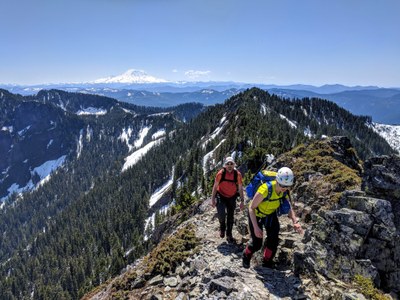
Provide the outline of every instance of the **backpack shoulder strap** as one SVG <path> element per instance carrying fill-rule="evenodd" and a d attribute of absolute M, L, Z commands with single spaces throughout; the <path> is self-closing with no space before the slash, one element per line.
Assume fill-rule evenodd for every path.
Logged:
<path fill-rule="evenodd" d="M 225 166 L 222 170 L 221 178 L 219 182 L 220 183 L 224 181 L 225 181 L 226 170 Z"/>
<path fill-rule="evenodd" d="M 232 180 L 226 179 L 226 168 L 223 168 L 221 178 L 219 182 L 220 183 L 222 183 L 224 181 L 234 182 L 237 186 L 238 184 L 238 172 L 235 168 L 233 171 L 234 171 L 234 179 Z"/>
<path fill-rule="evenodd" d="M 265 201 L 266 201 L 270 199 L 272 194 L 272 185 L 270 181 L 267 181 L 265 182 L 268 188 L 268 192 L 267 197 L 262 200 Z"/>

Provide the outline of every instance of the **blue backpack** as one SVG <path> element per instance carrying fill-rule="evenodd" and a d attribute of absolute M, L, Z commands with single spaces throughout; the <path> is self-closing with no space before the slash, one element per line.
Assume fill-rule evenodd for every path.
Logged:
<path fill-rule="evenodd" d="M 268 193 L 267 197 L 262 200 L 264 201 L 268 201 L 272 194 L 272 186 L 271 182 L 276 179 L 277 172 L 264 170 L 258 172 L 253 178 L 249 184 L 245 188 L 248 198 L 252 199 L 256 193 L 259 187 L 264 183 L 268 186 Z M 288 191 L 285 191 L 283 195 L 279 200 L 281 204 L 277 210 L 278 215 L 288 214 L 291 208 L 290 203 L 287 199 Z"/>

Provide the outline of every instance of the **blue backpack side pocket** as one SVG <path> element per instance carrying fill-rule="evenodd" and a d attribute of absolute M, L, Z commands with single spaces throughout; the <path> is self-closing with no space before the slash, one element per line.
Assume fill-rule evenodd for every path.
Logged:
<path fill-rule="evenodd" d="M 291 208 L 291 207 L 290 203 L 286 197 L 280 200 L 281 203 L 278 209 L 278 216 L 288 214 Z"/>

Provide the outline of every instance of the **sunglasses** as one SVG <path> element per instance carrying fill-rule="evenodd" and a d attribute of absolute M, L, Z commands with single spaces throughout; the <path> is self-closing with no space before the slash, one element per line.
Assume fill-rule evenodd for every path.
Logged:
<path fill-rule="evenodd" d="M 227 162 L 229 163 L 226 163 L 226 165 L 233 165 L 235 164 L 231 162 Z"/>
<path fill-rule="evenodd" d="M 282 185 L 278 183 L 278 185 L 282 188 L 286 189 L 290 189 L 291 187 L 292 186 L 288 186 Z"/>

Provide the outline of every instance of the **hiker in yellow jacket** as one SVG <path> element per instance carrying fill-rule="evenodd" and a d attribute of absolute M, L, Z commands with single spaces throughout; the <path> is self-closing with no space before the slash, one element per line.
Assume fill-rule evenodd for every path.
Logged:
<path fill-rule="evenodd" d="M 279 232 L 280 226 L 278 216 L 278 209 L 282 202 L 281 199 L 289 196 L 287 192 L 294 182 L 294 175 L 291 169 L 284 167 L 277 171 L 276 179 L 272 181 L 268 184 L 264 183 L 259 187 L 250 204 L 249 211 L 249 227 L 251 235 L 251 239 L 244 250 L 242 258 L 243 262 L 243 267 L 250 268 L 250 261 L 252 256 L 256 251 L 260 250 L 263 244 L 263 227 L 265 227 L 267 235 L 266 240 L 266 246 L 263 255 L 263 266 L 268 267 L 272 267 L 273 259 L 276 253 L 279 241 Z M 295 230 L 301 234 L 303 230 L 292 208 L 290 208 L 288 215 L 292 221 Z M 273 191 L 267 191 L 270 187 Z M 269 200 L 262 201 L 267 198 Z"/>

